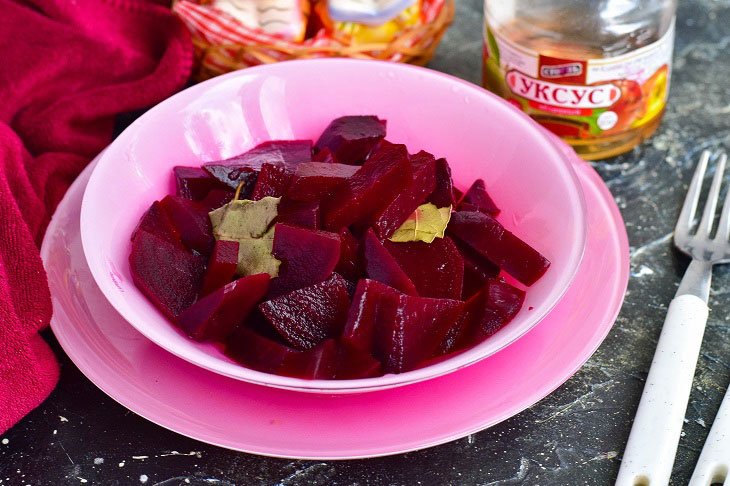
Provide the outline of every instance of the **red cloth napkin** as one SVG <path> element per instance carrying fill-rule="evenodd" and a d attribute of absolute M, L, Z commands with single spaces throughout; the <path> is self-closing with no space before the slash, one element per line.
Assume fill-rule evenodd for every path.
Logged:
<path fill-rule="evenodd" d="M 0 164 L 0 376 L 0 433 L 4 432 L 47 397 L 57 382 L 59 370 L 53 353 L 37 332 L 48 325 L 52 309 L 46 277 L 39 255 L 39 246 L 53 211 L 71 182 L 88 162 L 110 142 L 115 115 L 156 104 L 182 87 L 189 76 L 192 64 L 192 45 L 187 31 L 165 6 L 146 0 L 0 0 Z"/>

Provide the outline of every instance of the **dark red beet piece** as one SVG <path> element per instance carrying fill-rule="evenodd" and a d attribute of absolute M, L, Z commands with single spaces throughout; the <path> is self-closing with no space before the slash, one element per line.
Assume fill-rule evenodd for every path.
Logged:
<path fill-rule="evenodd" d="M 300 353 L 292 348 L 260 335 L 248 328 L 241 326 L 226 342 L 225 352 L 227 356 L 252 369 L 268 373 L 278 373 L 287 359 Z"/>
<path fill-rule="evenodd" d="M 359 254 L 359 246 L 357 240 L 347 228 L 344 228 L 338 233 L 341 241 L 340 248 L 340 258 L 334 270 L 348 280 L 357 281 L 362 275 L 364 271 L 362 263 Z"/>
<path fill-rule="evenodd" d="M 385 247 L 413 283 L 419 295 L 425 297 L 455 299 L 461 299 L 464 270 L 464 262 L 457 248 L 449 237 L 437 238 L 431 243 L 419 242 L 410 242 L 396 243 L 389 241 L 385 241 Z"/>
<path fill-rule="evenodd" d="M 414 296 L 419 295 L 417 288 L 392 255 L 379 240 L 371 228 L 366 231 L 362 241 L 363 259 L 366 275 L 371 279 L 381 282 L 402 292 Z M 427 262 L 419 261 L 419 263 L 426 266 Z"/>
<path fill-rule="evenodd" d="M 460 316 L 464 306 L 464 302 L 447 299 L 436 299 L 408 296 L 392 290 L 383 295 L 378 305 L 378 317 L 374 332 L 373 355 L 381 361 L 384 373 L 401 373 L 416 368 L 420 362 L 433 357 L 448 331 Z"/>
<path fill-rule="evenodd" d="M 245 277 L 231 282 L 199 300 L 177 317 L 178 326 L 192 338 L 198 341 L 212 340 L 219 341 L 225 340 L 229 334 L 245 320 L 248 314 L 265 294 L 268 288 L 270 278 L 268 274 L 259 274 Z"/>
<path fill-rule="evenodd" d="M 310 349 L 328 338 L 338 336 L 341 332 L 346 320 L 350 304 L 344 279 L 335 273 L 327 280 L 308 287 L 293 291 L 289 293 L 261 303 L 259 309 L 267 319 L 291 345 L 297 349 L 303 350 Z"/>
<path fill-rule="evenodd" d="M 137 232 L 142 231 L 152 234 L 171 243 L 181 246 L 180 234 L 177 229 L 173 226 L 172 222 L 158 201 L 155 201 L 145 213 L 140 220 L 137 227 L 132 234 L 132 241 L 136 236 Z"/>
<path fill-rule="evenodd" d="M 284 197 L 278 207 L 278 214 L 276 220 L 277 223 L 287 223 L 313 229 L 319 229 L 321 226 L 320 211 L 320 203 L 316 201 L 307 202 L 303 201 L 295 201 Z"/>
<path fill-rule="evenodd" d="M 500 271 L 499 267 L 468 245 L 462 242 L 458 238 L 454 238 L 453 241 L 460 253 L 464 261 L 464 278 L 461 299 L 466 301 L 483 288 L 489 278 L 495 278 L 499 275 Z"/>
<path fill-rule="evenodd" d="M 271 282 L 271 295 L 276 296 L 320 282 L 328 278 L 332 273 L 339 259 L 340 251 L 340 239 L 337 234 L 293 226 L 288 224 L 278 224 L 275 228 L 273 247 L 273 255 L 282 262 L 279 271 L 279 276 Z"/>
<path fill-rule="evenodd" d="M 447 350 L 468 348 L 478 344 L 493 334 L 513 319 L 523 305 L 525 292 L 516 288 L 501 280 L 490 279 L 481 291 L 473 296 L 467 303 L 460 322 L 456 327 L 461 329 L 450 343 L 444 342 L 441 347 Z"/>
<path fill-rule="evenodd" d="M 349 310 L 346 323 L 342 335 L 342 341 L 347 343 L 356 348 L 370 352 L 373 345 L 373 335 L 377 316 L 378 305 L 384 293 L 388 291 L 389 287 L 379 282 L 367 279 L 363 279 L 358 282 Z"/>
<path fill-rule="evenodd" d="M 277 373 L 281 375 L 307 379 L 331 379 L 335 378 L 338 353 L 338 347 L 334 339 L 328 339 L 320 344 L 312 348 L 302 352 L 289 354 L 284 361 L 282 366 Z"/>
<path fill-rule="evenodd" d="M 196 301 L 205 268 L 205 260 L 189 251 L 179 244 L 175 244 L 140 229 L 135 236 L 129 258 L 131 272 L 134 283 L 147 298 L 169 318 L 173 319 Z"/>
<path fill-rule="evenodd" d="M 190 249 L 194 250 L 203 255 L 209 255 L 213 248 L 215 240 L 212 234 L 212 227 L 207 208 L 199 203 L 175 196 L 167 196 L 161 201 L 161 205 L 180 234 L 183 244 Z"/>
<path fill-rule="evenodd" d="M 186 167 L 178 166 L 173 168 L 173 172 L 175 177 L 176 195 L 183 198 L 198 201 L 204 199 L 212 189 L 221 187 L 221 182 L 213 178 L 205 171 L 199 167 Z"/>
<path fill-rule="evenodd" d="M 496 217 L 500 213 L 500 209 L 496 205 L 487 192 L 485 184 L 482 179 L 476 179 L 462 199 L 460 203 L 460 208 L 466 209 L 465 204 L 469 207 Z"/>
<path fill-rule="evenodd" d="M 312 142 L 309 140 L 284 140 L 282 141 L 269 141 L 261 143 L 253 149 L 245 153 L 226 160 L 228 162 L 257 167 L 260 169 L 263 163 L 278 164 L 282 164 L 295 171 L 298 164 L 312 161 Z"/>
<path fill-rule="evenodd" d="M 312 162 L 337 163 L 332 153 L 329 149 L 325 147 L 312 156 Z"/>
<path fill-rule="evenodd" d="M 230 188 L 234 190 L 238 188 L 239 184 L 243 183 L 240 193 L 239 199 L 250 199 L 256 184 L 260 167 L 252 167 L 235 164 L 229 165 L 225 164 L 226 160 L 221 163 L 205 163 L 202 168 L 214 178 L 225 184 Z"/>
<path fill-rule="evenodd" d="M 292 178 L 293 173 L 287 166 L 264 163 L 258 176 L 254 190 L 250 200 L 259 200 L 267 196 L 274 197 L 281 197 L 286 193 Z"/>
<path fill-rule="evenodd" d="M 375 116 L 343 116 L 332 121 L 324 131 L 314 146 L 321 151 L 326 148 L 331 151 L 335 159 L 341 163 L 356 164 L 362 163 L 374 148 L 386 135 L 386 121 L 379 119 Z"/>
<path fill-rule="evenodd" d="M 205 198 L 199 202 L 210 212 L 223 206 L 232 200 L 235 194 L 235 191 L 228 189 L 212 189 Z"/>
<path fill-rule="evenodd" d="M 402 192 L 408 187 L 412 180 L 411 169 L 407 151 L 404 145 L 397 145 L 383 141 L 378 149 L 353 176 L 346 180 L 332 195 L 326 202 L 323 215 L 323 221 L 325 229 L 337 231 L 354 223 L 367 221 L 370 217 L 388 205 Z"/>
<path fill-rule="evenodd" d="M 362 350 L 345 341 L 338 342 L 335 371 L 335 379 L 356 379 L 372 377 L 381 375 L 381 363 L 368 352 Z"/>
<path fill-rule="evenodd" d="M 239 242 L 234 241 L 217 240 L 207 266 L 200 295 L 205 296 L 231 282 L 234 276 L 238 261 Z"/>
<path fill-rule="evenodd" d="M 426 197 L 434 191 L 436 183 L 435 168 L 435 161 L 434 156 L 424 151 L 422 151 L 411 157 L 411 164 L 413 175 L 413 180 L 410 186 L 401 193 L 386 207 L 374 215 L 371 225 L 380 239 L 390 238 L 393 234 L 418 207 L 425 201 Z"/>
<path fill-rule="evenodd" d="M 485 213 L 460 211 L 453 213 L 448 227 L 450 232 L 476 250 L 525 285 L 531 285 L 545 273 L 550 265 L 549 261 L 537 251 L 512 233 L 508 231 L 495 219 Z"/>
<path fill-rule="evenodd" d="M 453 183 L 450 167 L 446 159 L 442 158 L 437 160 L 436 161 L 436 187 L 432 194 L 429 196 L 428 201 L 440 208 L 442 207 L 455 206 L 457 199 L 455 199 L 455 190 Z"/>
<path fill-rule="evenodd" d="M 287 195 L 293 199 L 304 201 L 314 201 L 319 200 L 328 195 L 340 185 L 358 171 L 359 167 L 350 165 L 321 162 L 310 162 L 299 165 L 288 190 Z"/>

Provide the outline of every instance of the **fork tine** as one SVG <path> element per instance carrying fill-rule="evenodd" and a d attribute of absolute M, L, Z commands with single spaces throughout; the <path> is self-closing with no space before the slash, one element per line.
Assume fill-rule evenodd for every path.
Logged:
<path fill-rule="evenodd" d="M 711 155 L 710 150 L 705 150 L 702 154 L 694 174 L 684 201 L 682 209 L 675 228 L 675 233 L 688 233 L 694 219 L 700 195 L 701 186 L 709 159 Z"/>
<path fill-rule="evenodd" d="M 709 236 L 712 229 L 716 210 L 725 167 L 726 158 L 721 156 L 716 166 L 715 172 L 705 206 L 700 224 L 697 231 L 697 235 L 702 236 Z"/>
<path fill-rule="evenodd" d="M 718 239 L 727 240 L 730 236 L 730 190 L 728 190 L 724 201 L 721 216 L 718 226 L 716 238 Z M 727 160 L 727 154 L 723 152 L 720 156 L 719 163 L 724 165 Z"/>

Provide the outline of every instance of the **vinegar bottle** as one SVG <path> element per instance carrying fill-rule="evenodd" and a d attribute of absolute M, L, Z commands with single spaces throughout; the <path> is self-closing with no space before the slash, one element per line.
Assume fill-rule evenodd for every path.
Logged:
<path fill-rule="evenodd" d="M 625 152 L 651 135 L 660 124 L 668 94 L 673 46 L 676 0 L 485 0 L 485 24 L 483 80 L 485 87 L 502 96 L 569 143 L 584 159 L 593 160 L 612 156 Z"/>

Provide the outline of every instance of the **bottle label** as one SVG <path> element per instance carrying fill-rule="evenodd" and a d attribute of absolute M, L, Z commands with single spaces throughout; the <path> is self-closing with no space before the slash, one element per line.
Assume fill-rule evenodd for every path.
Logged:
<path fill-rule="evenodd" d="M 500 35 L 485 22 L 484 63 L 484 83 L 487 88 L 502 96 L 558 135 L 569 138 L 589 138 L 606 137 L 641 127 L 661 115 L 666 104 L 668 94 L 675 29 L 673 21 L 667 31 L 658 41 L 617 57 L 580 60 L 550 56 L 528 49 Z"/>

